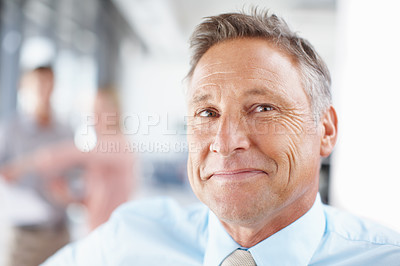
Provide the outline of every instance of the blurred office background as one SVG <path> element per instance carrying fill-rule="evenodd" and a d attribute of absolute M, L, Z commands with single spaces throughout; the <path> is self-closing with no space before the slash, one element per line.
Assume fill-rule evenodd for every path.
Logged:
<path fill-rule="evenodd" d="M 375 220 L 400 231 L 400 213 L 398 209 L 400 202 L 400 175 L 397 167 L 400 160 L 399 123 L 400 112 L 398 108 L 400 61 L 398 25 L 400 21 L 397 1 L 381 0 L 248 0 L 84 0 L 0 0 L 0 119 L 4 120 L 17 111 L 21 104 L 17 90 L 20 75 L 25 71 L 41 65 L 51 64 L 56 72 L 55 92 L 51 101 L 57 118 L 77 130 L 86 123 L 98 88 L 110 86 L 117 88 L 122 100 L 125 133 L 132 144 L 131 150 L 136 153 L 138 185 L 133 198 L 151 197 L 157 195 L 171 195 L 185 204 L 196 201 L 186 180 L 186 164 L 185 107 L 182 81 L 188 69 L 188 37 L 203 17 L 250 7 L 254 5 L 269 9 L 285 18 L 290 26 L 311 41 L 327 63 L 333 76 L 333 94 L 339 117 L 339 143 L 333 155 L 323 161 L 321 172 L 321 195 L 325 202 Z M 71 210 L 72 217 L 79 226 L 79 212 Z M 7 222 L 1 218 L 0 225 Z"/>

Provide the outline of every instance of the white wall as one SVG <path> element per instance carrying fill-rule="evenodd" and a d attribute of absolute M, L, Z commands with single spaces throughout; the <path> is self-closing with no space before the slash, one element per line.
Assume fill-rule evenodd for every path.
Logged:
<path fill-rule="evenodd" d="M 331 201 L 333 205 L 343 208 L 362 216 L 367 217 L 400 231 L 400 175 L 399 171 L 400 161 L 400 80 L 400 51 L 399 47 L 400 39 L 399 31 L 400 21 L 399 11 L 400 1 L 384 0 L 341 0 L 338 7 L 338 58 L 334 87 L 335 99 L 339 113 L 339 128 L 340 136 L 338 145 L 334 155 L 332 171 Z"/>

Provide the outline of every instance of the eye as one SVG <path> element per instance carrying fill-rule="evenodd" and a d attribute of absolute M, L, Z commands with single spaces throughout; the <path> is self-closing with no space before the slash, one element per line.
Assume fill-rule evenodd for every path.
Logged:
<path fill-rule="evenodd" d="M 275 110 L 275 108 L 269 105 L 260 105 L 256 107 L 255 110 L 257 112 L 266 112 Z"/>
<path fill-rule="evenodd" d="M 207 110 L 204 110 L 198 113 L 198 116 L 203 117 L 218 117 L 218 113 L 214 110 L 210 109 L 205 109 Z"/>

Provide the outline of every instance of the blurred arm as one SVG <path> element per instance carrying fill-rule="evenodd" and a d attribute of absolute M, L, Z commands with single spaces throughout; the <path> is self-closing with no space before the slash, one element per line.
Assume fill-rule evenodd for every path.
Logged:
<path fill-rule="evenodd" d="M 11 182 L 15 181 L 20 177 L 30 172 L 36 172 L 45 177 L 48 176 L 53 176 L 73 166 L 86 163 L 88 155 L 80 151 L 74 146 L 73 142 L 67 141 L 69 142 L 62 142 L 52 145 L 46 147 L 16 159 L 5 162 L 0 165 L 0 174 L 4 177 L 6 181 Z"/>

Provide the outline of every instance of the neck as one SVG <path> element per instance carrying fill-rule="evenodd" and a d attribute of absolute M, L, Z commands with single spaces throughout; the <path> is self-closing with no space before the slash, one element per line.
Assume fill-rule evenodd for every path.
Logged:
<path fill-rule="evenodd" d="M 259 221 L 245 224 L 237 223 L 229 223 L 222 221 L 221 222 L 225 229 L 238 244 L 245 248 L 249 248 L 264 240 L 296 221 L 309 210 L 310 210 L 315 200 L 318 190 L 314 193 L 308 193 L 307 195 L 303 195 L 301 199 L 296 199 L 282 209 L 278 210 L 277 213 L 271 214 Z"/>

